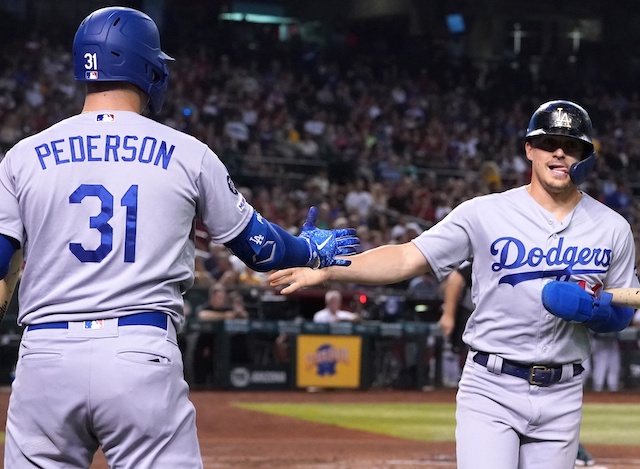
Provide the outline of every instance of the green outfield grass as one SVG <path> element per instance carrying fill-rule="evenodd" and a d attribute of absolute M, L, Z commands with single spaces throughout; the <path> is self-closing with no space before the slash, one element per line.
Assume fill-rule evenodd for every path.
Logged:
<path fill-rule="evenodd" d="M 581 429 L 581 441 L 585 443 L 594 443 L 614 445 L 637 445 L 640 441 L 640 404 L 586 404 L 583 413 L 583 421 Z"/>
<path fill-rule="evenodd" d="M 454 416 L 455 408 L 454 404 L 416 403 L 352 404 L 336 404 L 236 403 L 236 407 L 244 409 L 296 418 L 313 422 L 421 441 L 454 441 Z M 581 442 L 614 445 L 637 445 L 640 440 L 640 404 L 585 404 L 581 432 Z"/>

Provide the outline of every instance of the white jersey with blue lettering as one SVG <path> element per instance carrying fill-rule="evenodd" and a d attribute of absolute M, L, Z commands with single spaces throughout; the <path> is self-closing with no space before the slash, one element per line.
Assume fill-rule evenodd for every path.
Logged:
<path fill-rule="evenodd" d="M 639 287 L 635 267 L 635 244 L 628 222 L 614 211 L 584 193 L 575 208 L 561 223 L 533 199 L 523 186 L 505 192 L 478 197 L 461 204 L 439 223 L 413 240 L 425 257 L 436 275 L 441 279 L 464 260 L 473 258 L 472 295 L 476 306 L 466 326 L 463 339 L 474 350 L 495 354 L 513 362 L 556 364 L 581 363 L 589 356 L 590 350 L 587 328 L 555 317 L 544 308 L 541 298 L 543 285 L 552 280 L 579 282 L 592 294 L 600 289 Z"/>
<path fill-rule="evenodd" d="M 250 220 L 253 210 L 234 186 L 223 163 L 207 146 L 190 136 L 133 112 L 119 111 L 86 112 L 67 119 L 19 143 L 9 151 L 0 165 L 0 232 L 23 243 L 26 262 L 19 295 L 19 322 L 27 324 L 112 318 L 145 311 L 160 311 L 169 314 L 178 328 L 183 323 L 182 293 L 193 284 L 195 252 L 192 231 L 194 217 L 199 216 L 216 243 L 225 243 L 238 235 Z"/>

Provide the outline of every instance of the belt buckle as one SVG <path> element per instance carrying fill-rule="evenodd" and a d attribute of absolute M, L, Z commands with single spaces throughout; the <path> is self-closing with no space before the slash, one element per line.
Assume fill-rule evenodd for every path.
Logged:
<path fill-rule="evenodd" d="M 540 386 L 546 384 L 542 381 L 536 381 L 535 378 L 535 373 L 538 371 L 549 371 L 552 369 L 548 367 L 543 365 L 533 365 L 531 368 L 530 374 L 528 380 L 530 384 Z"/>

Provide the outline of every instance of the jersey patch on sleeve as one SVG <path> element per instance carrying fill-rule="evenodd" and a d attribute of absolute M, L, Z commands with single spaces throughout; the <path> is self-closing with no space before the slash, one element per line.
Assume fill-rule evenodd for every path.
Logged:
<path fill-rule="evenodd" d="M 240 194 L 240 199 L 236 205 L 239 211 L 239 212 L 243 212 L 245 208 L 247 205 L 245 198 L 241 195 Z"/>

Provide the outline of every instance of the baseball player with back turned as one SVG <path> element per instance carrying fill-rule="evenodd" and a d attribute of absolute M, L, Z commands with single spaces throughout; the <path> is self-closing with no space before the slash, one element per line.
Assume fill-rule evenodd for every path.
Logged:
<path fill-rule="evenodd" d="M 144 469 L 202 468 L 193 406 L 189 400 L 176 333 L 184 321 L 182 293 L 191 286 L 194 276 L 194 243 L 191 234 L 194 219 L 199 216 L 215 242 L 224 244 L 250 267 L 261 272 L 298 264 L 319 267 L 349 264 L 334 256 L 354 253 L 358 242 L 353 229 L 321 230 L 315 228 L 316 209 L 312 208 L 298 238 L 261 217 L 235 188 L 223 163 L 203 142 L 140 115 L 148 104 L 152 113 L 161 110 L 168 82 L 168 55 L 161 51 L 158 27 L 146 14 L 129 8 L 111 7 L 94 11 L 78 27 L 73 44 L 75 79 L 87 83 L 83 112 L 15 144 L 0 164 L 0 278 L 4 277 L 15 249 L 24 248 L 25 266 L 19 290 L 19 322 L 25 324 L 7 417 L 4 468 L 88 468 L 100 445 L 111 468 Z"/>
<path fill-rule="evenodd" d="M 441 279 L 466 259 L 472 258 L 472 297 L 476 307 L 468 321 L 462 338 L 470 348 L 458 388 L 456 418 L 457 465 L 458 469 L 572 469 L 577 455 L 583 391 L 580 364 L 590 355 L 588 329 L 600 332 L 623 330 L 630 322 L 634 309 L 614 306 L 604 289 L 639 287 L 634 265 L 635 249 L 631 228 L 623 217 L 578 189 L 595 164 L 591 121 L 586 111 L 575 103 L 557 100 L 542 104 L 532 115 L 525 137 L 525 152 L 533 167 L 530 184 L 500 193 L 480 196 L 462 203 L 440 222 L 406 244 L 382 246 L 353 256 L 349 267 L 314 270 L 303 268 L 286 269 L 270 274 L 271 286 L 283 286 L 283 294 L 326 281 L 354 282 L 361 284 L 392 284 L 431 270 Z"/>

